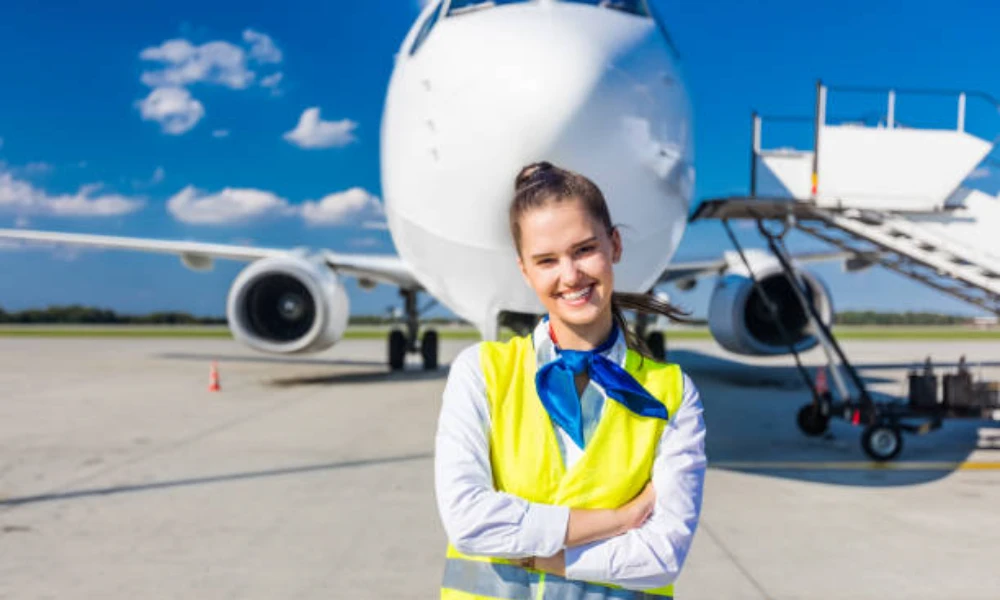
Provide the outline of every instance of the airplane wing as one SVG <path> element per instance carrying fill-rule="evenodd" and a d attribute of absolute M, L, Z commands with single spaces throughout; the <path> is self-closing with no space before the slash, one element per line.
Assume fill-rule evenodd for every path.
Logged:
<path fill-rule="evenodd" d="M 13 229 L 0 229 L 0 240 L 14 240 L 40 243 L 127 250 L 178 255 L 186 267 L 196 270 L 206 270 L 210 268 L 214 259 L 222 259 L 249 262 L 264 258 L 294 254 L 294 250 L 173 240 L 166 240 Z M 420 290 L 421 286 L 407 265 L 397 256 L 379 255 L 345 254 L 326 251 L 321 253 L 323 260 L 332 270 L 345 275 L 395 285 L 408 290 Z"/>
<path fill-rule="evenodd" d="M 692 283 L 697 280 L 705 277 L 723 274 L 729 266 L 729 262 L 723 258 L 712 260 L 685 262 L 675 262 L 670 264 L 661 275 L 657 285 L 674 282 L 687 282 Z M 829 252 L 805 253 L 791 256 L 797 264 L 804 264 L 834 260 L 848 260 L 858 257 L 855 253 L 843 251 L 833 251 Z"/>

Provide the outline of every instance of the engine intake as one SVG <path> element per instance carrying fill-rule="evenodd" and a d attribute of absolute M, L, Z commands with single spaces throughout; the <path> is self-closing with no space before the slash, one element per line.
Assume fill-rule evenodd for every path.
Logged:
<path fill-rule="evenodd" d="M 709 325 L 712 335 L 721 346 L 732 352 L 745 355 L 781 355 L 789 353 L 789 346 L 768 310 L 764 299 L 754 286 L 749 276 L 742 274 L 729 274 L 719 279 L 713 292 L 709 308 Z M 760 283 L 766 294 L 776 305 L 781 324 L 789 335 L 796 351 L 807 351 L 819 342 L 809 331 L 809 320 L 791 284 L 779 267 L 772 266 L 755 272 Z M 822 321 L 829 326 L 832 322 L 833 311 L 829 293 L 820 278 L 801 270 L 798 274 L 805 280 L 808 291 L 807 296 L 815 305 Z"/>
<path fill-rule="evenodd" d="M 346 291 L 336 275 L 326 265 L 295 256 L 262 259 L 253 263 L 241 272 L 231 287 L 227 303 L 227 313 L 230 329 L 236 339 L 260 351 L 281 354 L 316 352 L 329 348 L 344 335 L 349 314 L 349 303 Z"/>

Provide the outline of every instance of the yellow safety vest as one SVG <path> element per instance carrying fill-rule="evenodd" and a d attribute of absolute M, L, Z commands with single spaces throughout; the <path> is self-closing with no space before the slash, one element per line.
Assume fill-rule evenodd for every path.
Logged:
<path fill-rule="evenodd" d="M 567 471 L 561 456 L 554 427 L 535 390 L 537 365 L 532 338 L 524 335 L 504 343 L 482 342 L 480 356 L 491 420 L 490 449 L 495 488 L 534 502 L 583 509 L 611 509 L 620 507 L 639 494 L 651 477 L 655 451 L 666 422 L 661 419 L 636 415 L 614 400 L 605 402 L 601 419 L 581 458 Z M 636 592 L 604 584 L 575 581 L 521 567 L 506 559 L 464 555 L 448 544 L 441 600 L 550 599 L 569 600 L 610 598 L 628 600 L 673 598 L 673 586 Z M 664 403 L 671 419 L 682 402 L 682 376 L 678 366 L 659 363 L 628 349 L 625 368 L 651 395 Z"/>

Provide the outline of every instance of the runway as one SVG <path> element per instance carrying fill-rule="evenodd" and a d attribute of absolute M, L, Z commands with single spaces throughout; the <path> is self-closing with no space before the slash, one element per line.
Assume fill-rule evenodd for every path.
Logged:
<path fill-rule="evenodd" d="M 415 363 L 405 373 L 386 373 L 382 340 L 345 342 L 316 357 L 288 358 L 259 355 L 231 341 L 204 339 L 0 339 L 0 598 L 436 598 L 445 541 L 433 497 L 433 435 L 448 367 L 426 374 Z M 1000 546 L 1000 430 L 980 422 L 948 422 L 940 432 L 906 439 L 901 461 L 887 468 L 871 465 L 860 450 L 859 430 L 837 421 L 826 438 L 804 438 L 794 426 L 795 410 L 808 399 L 789 359 L 742 359 L 724 353 L 711 342 L 681 341 L 671 345 L 671 355 L 699 385 L 706 408 L 710 467 L 700 529 L 676 591 L 678 599 L 995 599 L 1000 583 L 995 554 Z M 904 395 L 906 370 L 928 354 L 953 366 L 963 352 L 978 375 L 1000 379 L 1000 342 L 863 342 L 843 344 L 876 392 Z M 223 392 L 207 392 L 209 365 L 218 362 Z M 444 364 L 470 341 L 442 341 Z M 820 352 L 805 355 L 810 365 L 820 364 Z"/>

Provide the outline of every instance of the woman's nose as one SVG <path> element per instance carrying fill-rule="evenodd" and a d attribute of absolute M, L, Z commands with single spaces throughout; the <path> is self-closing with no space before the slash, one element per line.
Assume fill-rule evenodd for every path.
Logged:
<path fill-rule="evenodd" d="M 562 261 L 560 277 L 563 284 L 571 287 L 577 284 L 581 278 L 581 273 L 576 262 L 571 259 L 566 259 Z"/>

